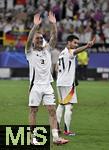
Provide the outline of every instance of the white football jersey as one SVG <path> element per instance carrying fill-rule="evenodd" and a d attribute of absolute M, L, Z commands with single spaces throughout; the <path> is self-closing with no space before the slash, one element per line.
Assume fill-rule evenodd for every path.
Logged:
<path fill-rule="evenodd" d="M 31 47 L 31 52 L 26 54 L 27 59 L 29 63 L 29 68 L 30 70 L 29 69 L 30 75 L 30 83 L 35 84 L 33 83 L 38 84 L 48 84 L 53 81 L 53 79 L 51 73 L 51 58 L 50 47 L 45 47 L 43 51 L 34 50 L 36 51 L 34 51 Z"/>
<path fill-rule="evenodd" d="M 75 78 L 75 64 L 76 66 L 75 61 L 76 56 L 73 54 L 74 50 L 70 51 L 72 52 L 70 53 L 67 48 L 66 48 L 60 53 L 58 63 L 58 71 L 57 82 L 57 86 L 72 86 L 74 82 Z"/>

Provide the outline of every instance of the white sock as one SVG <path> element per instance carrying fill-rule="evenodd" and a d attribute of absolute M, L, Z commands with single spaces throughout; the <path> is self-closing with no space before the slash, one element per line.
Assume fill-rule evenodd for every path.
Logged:
<path fill-rule="evenodd" d="M 54 141 L 58 140 L 59 136 L 58 134 L 58 130 L 56 129 L 52 129 L 52 131 L 53 141 Z"/>
<path fill-rule="evenodd" d="M 63 111 L 64 110 L 64 106 L 59 104 L 56 111 L 57 121 L 60 126 L 60 124 L 61 120 Z"/>
<path fill-rule="evenodd" d="M 72 113 L 72 104 L 68 104 L 66 105 L 65 106 L 65 112 L 64 117 L 65 129 L 63 129 L 69 131 L 71 119 Z"/>

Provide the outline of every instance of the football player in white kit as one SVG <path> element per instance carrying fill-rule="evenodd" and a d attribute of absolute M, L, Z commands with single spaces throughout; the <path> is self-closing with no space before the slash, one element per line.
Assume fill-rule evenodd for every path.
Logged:
<path fill-rule="evenodd" d="M 53 13 L 51 12 L 49 12 L 48 17 L 51 27 L 51 35 L 49 43 L 46 43 L 44 40 L 43 35 L 39 32 L 39 28 L 42 21 L 42 20 L 39 14 L 36 14 L 34 17 L 34 24 L 29 34 L 27 41 L 26 47 L 25 49 L 26 57 L 29 63 L 30 78 L 30 82 L 29 101 L 29 105 L 30 109 L 29 116 L 29 121 L 31 133 L 31 143 L 35 145 L 40 145 L 40 144 L 37 140 L 33 132 L 36 122 L 36 116 L 38 109 L 38 108 L 42 101 L 44 106 L 45 105 L 49 113 L 49 115 L 50 125 L 52 130 L 53 142 L 57 144 L 63 144 L 68 143 L 68 140 L 58 137 L 57 122 L 56 116 L 55 101 L 53 89 L 51 85 L 52 80 L 51 69 L 51 58 L 50 49 L 55 47 L 57 38 L 57 32 L 56 19 Z"/>
<path fill-rule="evenodd" d="M 95 38 L 91 41 L 90 41 L 84 46 L 77 48 L 79 43 L 79 39 L 78 37 L 74 35 L 69 35 L 67 39 L 67 45 L 64 50 L 60 53 L 58 62 L 57 66 L 57 85 L 59 100 L 59 104 L 56 111 L 57 118 L 58 124 L 58 129 L 60 132 L 60 124 L 62 116 L 64 110 L 65 108 L 64 117 L 64 123 L 65 125 L 64 130 L 64 134 L 66 135 L 70 135 L 74 136 L 76 134 L 72 131 L 70 131 L 70 125 L 72 113 L 73 108 L 73 104 L 76 103 L 77 103 L 76 89 L 75 86 L 75 59 L 77 54 L 91 47 L 95 42 Z"/>

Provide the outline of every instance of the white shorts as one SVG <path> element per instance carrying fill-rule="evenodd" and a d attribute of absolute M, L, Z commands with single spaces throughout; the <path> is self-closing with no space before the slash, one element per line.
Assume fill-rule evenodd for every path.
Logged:
<path fill-rule="evenodd" d="M 71 91 L 72 87 L 73 86 L 60 86 L 58 87 L 58 91 L 59 103 L 62 104 L 73 103 L 77 103 L 77 102 L 76 88 L 75 87 L 73 88 L 74 92 L 72 95 L 68 93 Z M 66 96 L 68 101 L 66 101 L 65 103 Z M 70 100 L 68 100 L 68 99 L 69 99 Z"/>
<path fill-rule="evenodd" d="M 33 86 L 30 92 L 29 97 L 29 106 L 39 106 L 43 100 L 43 105 L 55 105 L 55 98 L 53 89 L 51 85 L 51 84 L 47 85 L 33 85 Z"/>

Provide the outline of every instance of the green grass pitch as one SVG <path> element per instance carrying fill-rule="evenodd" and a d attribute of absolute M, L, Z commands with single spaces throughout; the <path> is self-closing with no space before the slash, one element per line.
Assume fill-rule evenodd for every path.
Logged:
<path fill-rule="evenodd" d="M 71 125 L 71 130 L 73 130 L 77 133 L 75 137 L 66 137 L 71 141 L 67 144 L 62 146 L 53 145 L 51 142 L 51 150 L 108 150 L 109 148 L 109 81 L 83 81 L 85 82 L 80 82 L 79 86 L 77 88 L 78 102 L 79 103 L 74 106 L 74 108 Z M 21 81 L 13 80 L 0 80 L 0 125 L 19 125 L 17 124 L 27 125 L 28 123 L 28 90 L 29 82 L 25 80 L 19 80 Z M 38 120 L 37 119 L 37 124 L 48 124 L 48 115 L 46 110 L 43 105 L 39 108 L 39 112 L 37 116 Z M 63 129 L 63 124 L 61 124 L 61 125 Z"/>

